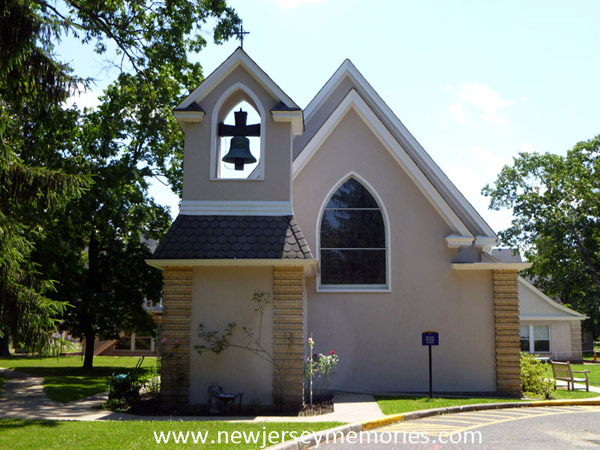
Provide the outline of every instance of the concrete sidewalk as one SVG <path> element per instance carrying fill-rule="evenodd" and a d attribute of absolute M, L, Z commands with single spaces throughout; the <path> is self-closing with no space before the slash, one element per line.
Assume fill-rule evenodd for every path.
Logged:
<path fill-rule="evenodd" d="M 140 416 L 101 410 L 101 404 L 107 400 L 108 393 L 99 394 L 76 401 L 65 403 L 61 403 L 48 399 L 43 389 L 43 378 L 35 377 L 21 372 L 0 368 L 0 376 L 7 379 L 0 397 L 0 418 L 42 419 L 49 420 L 78 420 L 83 421 L 106 420 L 185 421 L 225 421 L 248 422 L 332 422 L 355 423 L 381 420 L 387 417 L 382 413 L 373 396 L 366 394 L 334 393 L 334 412 L 316 416 L 301 417 L 291 416 L 255 416 L 251 417 L 233 416 Z M 590 386 L 590 391 L 600 393 L 600 387 Z M 584 389 L 584 385 L 576 384 L 577 389 Z M 561 385 L 559 381 L 559 387 L 564 388 L 566 384 Z"/>
<path fill-rule="evenodd" d="M 108 399 L 108 393 L 99 394 L 76 401 L 65 403 L 50 400 L 46 395 L 43 389 L 43 378 L 32 376 L 22 372 L 0 368 L 0 376 L 7 379 L 0 396 L 0 418 L 42 419 L 49 420 L 78 420 L 83 421 L 106 420 L 207 421 L 268 422 L 342 422 L 346 423 L 378 419 L 384 417 L 372 395 L 336 393 L 334 397 L 335 412 L 328 414 L 304 417 L 288 416 L 256 416 L 252 417 L 228 416 L 139 416 L 102 410 L 100 405 Z"/>
<path fill-rule="evenodd" d="M 566 390 L 567 386 L 567 383 L 562 381 L 557 381 L 557 388 L 561 389 Z M 600 394 L 600 387 L 590 385 L 589 387 L 589 391 L 591 392 L 595 392 Z M 576 390 L 584 390 L 585 392 L 585 384 L 575 383 L 575 386 Z"/>
<path fill-rule="evenodd" d="M 51 400 L 47 397 L 43 389 L 43 378 L 30 375 L 22 372 L 0 368 L 0 375 L 8 380 L 4 385 L 0 397 L 0 418 L 44 419 L 51 420 L 92 420 L 107 419 L 116 413 L 96 408 L 109 398 L 107 393 L 100 394 L 73 402 L 63 403 Z"/>

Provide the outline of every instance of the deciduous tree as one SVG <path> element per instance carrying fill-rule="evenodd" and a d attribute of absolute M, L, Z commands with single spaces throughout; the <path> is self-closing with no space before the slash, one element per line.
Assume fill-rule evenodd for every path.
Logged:
<path fill-rule="evenodd" d="M 67 0 L 48 2 L 40 0 L 1 0 L 5 23 L 22 16 L 39 25 L 30 27 L 28 44 L 19 47 L 31 60 L 40 62 L 43 78 L 13 64 L 7 77 L 18 81 L 2 92 L 14 91 L 24 107 L 15 112 L 20 122 L 27 123 L 11 136 L 11 145 L 20 140 L 26 143 L 16 153 L 29 167 L 43 167 L 56 172 L 91 176 L 93 184 L 82 196 L 69 202 L 63 209 L 53 208 L 35 212 L 43 231 L 35 235 L 35 248 L 29 248 L 43 274 L 58 281 L 51 298 L 71 303 L 63 316 L 64 323 L 75 335 L 85 337 L 88 344 L 84 367 L 92 368 L 94 336 L 109 338 L 147 323 L 148 316 L 141 308 L 143 299 L 157 300 L 160 293 L 160 273 L 143 263 L 150 253 L 144 241 L 159 238 L 169 224 L 168 212 L 148 196 L 148 179 L 163 175 L 177 193 L 181 187 L 182 137 L 171 111 L 185 93 L 199 84 L 203 77 L 201 65 L 189 57 L 203 48 L 209 34 L 217 44 L 229 37 L 242 22 L 224 0 L 171 0 L 167 1 L 123 0 L 100 2 L 89 0 Z M 68 94 L 90 82 L 73 76 L 69 68 L 59 62 L 54 53 L 55 44 L 69 32 L 86 44 L 117 68 L 118 75 L 100 97 L 101 104 L 97 109 L 81 111 L 64 106 Z M 44 88 L 50 75 L 61 83 L 61 94 L 49 101 L 30 90 L 32 81 Z M 23 39 L 20 31 L 9 38 L 19 46 Z M 7 60 L 16 61 L 13 52 L 2 47 Z M 44 117 L 49 105 L 60 106 Z M 27 109 L 37 102 L 37 109 Z"/>
<path fill-rule="evenodd" d="M 499 233 L 506 244 L 516 247 L 524 247 L 526 258 L 534 264 L 528 274 L 543 291 L 590 317 L 588 323 L 598 337 L 600 327 L 600 136 L 577 144 L 563 156 L 553 154 L 523 153 L 515 159 L 512 165 L 503 168 L 493 186 L 486 186 L 482 192 L 489 197 L 491 209 L 511 208 L 513 212 L 513 220 L 510 228 Z"/>

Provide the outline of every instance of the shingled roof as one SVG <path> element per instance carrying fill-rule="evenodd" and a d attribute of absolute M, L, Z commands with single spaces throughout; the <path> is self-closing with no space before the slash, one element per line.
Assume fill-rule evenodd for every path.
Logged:
<path fill-rule="evenodd" d="M 314 259 L 309 247 L 300 229 L 293 216 L 263 216 L 179 215 L 176 219 L 152 256 L 153 260 L 169 259 Z"/>

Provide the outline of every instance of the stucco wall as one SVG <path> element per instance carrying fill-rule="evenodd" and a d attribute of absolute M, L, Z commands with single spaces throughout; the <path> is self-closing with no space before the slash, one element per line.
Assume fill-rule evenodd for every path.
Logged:
<path fill-rule="evenodd" d="M 183 201 L 198 200 L 279 201 L 290 201 L 291 127 L 289 123 L 277 123 L 272 120 L 270 110 L 279 102 L 269 94 L 243 69 L 238 67 L 218 86 L 203 99 L 200 105 L 207 114 L 202 122 L 195 124 L 188 124 L 184 127 L 185 137 Z M 243 84 L 256 95 L 262 107 L 255 105 L 258 113 L 265 115 L 265 126 L 261 131 L 261 139 L 265 140 L 265 180 L 210 180 L 211 127 L 217 126 L 212 120 L 212 111 L 227 89 L 239 82 Z M 245 100 L 252 104 L 255 103 L 247 96 L 237 91 L 232 93 L 234 100 L 225 103 L 215 123 L 223 120 L 227 113 L 236 105 L 238 100 Z"/>
<path fill-rule="evenodd" d="M 549 304 L 532 290 L 527 287 L 521 282 L 519 282 L 520 315 L 525 316 L 559 316 L 564 317 L 569 315 L 561 311 Z"/>
<path fill-rule="evenodd" d="M 308 280 L 307 331 L 314 334 L 317 352 L 336 351 L 341 359 L 331 386 L 336 389 L 363 391 L 424 391 L 428 389 L 427 348 L 421 345 L 421 331 L 434 330 L 440 332 L 440 346 L 433 349 L 434 391 L 494 391 L 496 387 L 493 290 L 491 272 L 453 272 L 449 264 L 457 255 L 457 251 L 446 248 L 442 239 L 453 232 L 446 223 L 355 112 L 349 111 L 296 179 L 293 186 L 293 201 L 296 218 L 317 258 L 316 236 L 320 219 L 318 212 L 327 194 L 346 174 L 353 171 L 368 182 L 380 197 L 389 216 L 391 232 L 389 247 L 391 251 L 391 292 L 368 292 L 342 293 L 316 292 L 316 279 Z"/>
<path fill-rule="evenodd" d="M 190 404 L 207 403 L 209 386 L 213 383 L 221 385 L 226 392 L 244 392 L 243 403 L 249 403 L 255 400 L 265 405 L 272 404 L 273 369 L 271 364 L 245 349 L 229 348 L 217 356 L 209 351 L 199 355 L 192 347 L 200 343 L 196 333 L 200 322 L 204 323 L 208 330 L 221 331 L 231 322 L 237 323 L 237 329 L 231 341 L 243 345 L 248 341 L 242 330 L 242 326 L 251 327 L 258 331 L 259 314 L 255 312 L 256 304 L 250 300 L 256 288 L 273 294 L 273 267 L 245 267 L 241 268 L 225 267 L 203 267 L 193 269 L 193 299 L 191 319 L 191 329 L 192 335 L 190 355 Z M 273 303 L 267 307 L 264 316 L 261 343 L 272 355 L 273 351 Z"/>
<path fill-rule="evenodd" d="M 550 304 L 536 292 L 529 288 L 521 280 L 519 282 L 520 317 L 521 315 L 520 325 L 550 326 L 550 352 L 554 354 L 561 353 L 569 353 L 574 352 L 579 353 L 580 348 L 573 348 L 572 341 L 571 320 L 567 320 L 570 318 L 574 321 L 579 321 L 576 317 Z M 535 317 L 537 320 L 531 320 L 530 317 Z"/>
<path fill-rule="evenodd" d="M 527 326 L 531 325 L 536 326 L 550 326 L 550 340 L 551 342 L 550 353 L 568 353 L 572 352 L 571 343 L 571 330 L 570 321 L 536 321 L 520 320 L 520 326 Z"/>

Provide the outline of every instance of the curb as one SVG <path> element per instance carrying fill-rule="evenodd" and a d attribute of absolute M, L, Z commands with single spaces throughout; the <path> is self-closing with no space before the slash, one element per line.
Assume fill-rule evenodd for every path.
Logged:
<path fill-rule="evenodd" d="M 315 433 L 303 439 L 296 439 L 292 441 L 282 443 L 268 448 L 272 450 L 299 450 L 308 449 L 318 445 L 322 442 L 327 442 L 328 438 L 332 441 L 346 435 L 351 432 L 358 433 L 380 427 L 403 421 L 415 420 L 445 414 L 451 414 L 463 412 L 532 407 L 559 406 L 583 406 L 587 405 L 600 406 L 600 397 L 595 398 L 572 400 L 557 400 L 522 402 L 498 403 L 478 404 L 423 410 L 391 415 L 378 419 L 344 425 Z"/>

